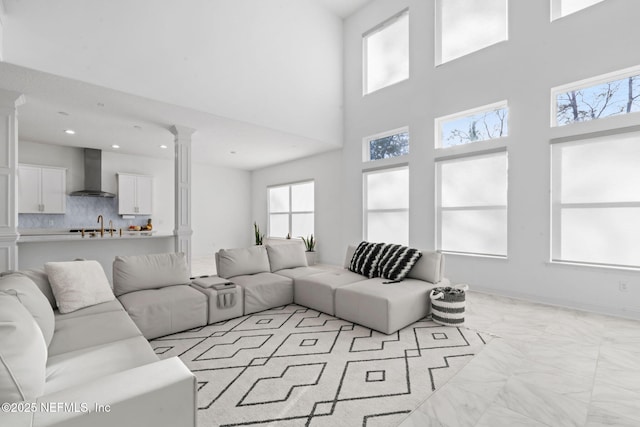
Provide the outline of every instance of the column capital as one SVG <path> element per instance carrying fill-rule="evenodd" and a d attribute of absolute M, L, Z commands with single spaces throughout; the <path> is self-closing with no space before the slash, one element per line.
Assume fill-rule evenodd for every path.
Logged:
<path fill-rule="evenodd" d="M 21 93 L 13 91 L 8 90 L 0 89 L 0 108 L 15 108 L 22 105 L 26 102 L 25 96 Z"/>
<path fill-rule="evenodd" d="M 176 138 L 185 137 L 189 137 L 193 135 L 196 131 L 196 130 L 185 126 L 177 125 L 172 125 L 169 129 L 169 130 Z"/>

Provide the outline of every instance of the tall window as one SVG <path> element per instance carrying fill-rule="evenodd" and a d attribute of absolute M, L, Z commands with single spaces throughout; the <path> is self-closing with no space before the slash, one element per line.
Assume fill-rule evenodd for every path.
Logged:
<path fill-rule="evenodd" d="M 591 6 L 598 3 L 602 2 L 604 0 L 551 0 L 551 19 L 554 20 L 568 15 Z"/>
<path fill-rule="evenodd" d="M 617 73 L 599 77 L 553 89 L 553 97 L 555 116 L 552 120 L 552 125 L 561 126 L 577 122 L 589 121 L 617 115 L 626 114 L 640 111 L 640 66 Z"/>
<path fill-rule="evenodd" d="M 409 237 L 409 170 L 407 166 L 396 168 L 371 171 L 364 172 L 364 237 L 366 241 L 391 243 L 408 245 Z"/>
<path fill-rule="evenodd" d="M 620 266 L 640 267 L 640 166 L 640 133 L 630 133 L 569 142 L 552 144 L 552 260 L 559 261 Z"/>
<path fill-rule="evenodd" d="M 507 152 L 499 152 L 449 160 L 437 161 L 436 168 L 439 187 L 437 193 L 437 247 L 441 250 L 451 252 L 497 256 L 507 256 Z"/>
<path fill-rule="evenodd" d="M 508 38 L 507 0 L 485 0 L 481 1 L 459 0 L 436 0 L 436 64 L 441 64 L 463 56 L 504 40 Z"/>
<path fill-rule="evenodd" d="M 506 100 L 498 103 L 484 106 L 436 119 L 436 131 L 438 134 L 436 137 L 436 148 L 444 148 L 476 142 L 504 137 L 508 135 L 508 109 Z"/>
<path fill-rule="evenodd" d="M 363 43 L 364 63 L 363 68 L 364 94 L 368 94 L 385 87 L 409 78 L 409 10 L 405 10 L 367 32 L 363 36 Z"/>
<path fill-rule="evenodd" d="M 363 154 L 363 162 L 372 161 L 401 156 L 409 154 L 409 132 L 407 128 L 404 128 L 368 137 L 364 139 Z"/>
<path fill-rule="evenodd" d="M 314 233 L 314 181 L 305 182 L 271 187 L 268 188 L 269 237 L 285 237 L 289 234 L 293 239 L 302 236 L 306 237 Z"/>

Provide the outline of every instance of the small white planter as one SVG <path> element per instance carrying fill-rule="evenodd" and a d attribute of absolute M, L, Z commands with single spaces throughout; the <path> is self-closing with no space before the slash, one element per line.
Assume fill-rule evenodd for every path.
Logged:
<path fill-rule="evenodd" d="M 317 260 L 317 253 L 314 251 L 311 252 L 307 251 L 305 253 L 307 260 L 308 265 L 315 265 Z"/>

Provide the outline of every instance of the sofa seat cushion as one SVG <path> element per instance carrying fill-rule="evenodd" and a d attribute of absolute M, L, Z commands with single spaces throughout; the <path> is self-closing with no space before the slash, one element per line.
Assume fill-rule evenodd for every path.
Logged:
<path fill-rule="evenodd" d="M 150 289 L 154 289 L 163 287 L 190 283 L 189 270 L 184 253 L 164 253 L 162 254 L 154 254 L 134 256 L 116 256 L 113 265 L 113 274 L 114 292 L 116 296 L 135 291 Z"/>
<path fill-rule="evenodd" d="M 414 279 L 406 279 L 400 283 L 384 284 L 387 279 L 375 278 L 337 288 L 335 292 L 335 315 L 339 317 L 371 328 L 386 334 L 390 334 L 426 316 L 429 311 L 428 293 L 436 286 L 430 283 Z"/>
<path fill-rule="evenodd" d="M 46 373 L 45 394 L 52 393 L 112 374 L 155 362 L 159 360 L 147 340 L 140 336 L 69 352 L 50 357 L 47 362 Z"/>
<path fill-rule="evenodd" d="M 126 313 L 123 307 L 120 302 L 116 298 L 114 300 L 84 308 L 70 313 L 63 314 L 56 310 L 54 314 L 56 322 L 60 319 L 68 319 L 94 315 L 97 314 L 109 312 L 121 312 L 126 315 Z"/>
<path fill-rule="evenodd" d="M 282 269 L 275 272 L 277 274 L 293 279 L 325 272 L 326 270 L 316 267 L 298 267 L 294 268 Z"/>
<path fill-rule="evenodd" d="M 272 273 L 259 273 L 257 274 L 236 276 L 230 279 L 244 289 L 244 315 L 249 314 L 265 310 L 270 308 L 277 307 L 292 303 L 294 292 L 292 279 L 284 276 Z"/>
<path fill-rule="evenodd" d="M 294 286 L 294 303 L 311 308 L 334 316 L 335 312 L 334 297 L 335 290 L 339 287 L 365 280 L 369 280 L 364 276 L 345 269 L 336 269 L 336 270 L 324 272 L 317 274 L 296 278 Z"/>
<path fill-rule="evenodd" d="M 52 339 L 54 331 L 54 312 L 48 300 L 35 283 L 30 278 L 16 273 L 0 278 L 0 291 L 13 290 L 17 291 L 17 297 L 22 304 L 31 314 L 37 323 L 43 335 L 47 347 Z"/>
<path fill-rule="evenodd" d="M 146 339 L 151 339 L 202 326 L 207 325 L 208 304 L 206 295 L 187 285 L 178 285 L 127 293 L 120 296 L 120 301 Z"/>
<path fill-rule="evenodd" d="M 49 355 L 51 356 L 113 342 L 142 335 L 140 331 L 125 311 L 108 311 L 91 315 L 72 317 L 61 315 L 56 316 L 56 321 L 54 335 L 49 348 Z"/>

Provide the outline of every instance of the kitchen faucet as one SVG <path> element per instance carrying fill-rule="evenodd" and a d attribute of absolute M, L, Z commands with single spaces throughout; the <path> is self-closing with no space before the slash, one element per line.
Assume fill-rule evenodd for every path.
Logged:
<path fill-rule="evenodd" d="M 113 224 L 112 220 L 109 220 L 109 228 L 110 236 L 113 237 L 113 231 L 114 233 Z"/>
<path fill-rule="evenodd" d="M 102 215 L 98 215 L 97 222 L 101 224 L 100 231 L 101 238 L 102 237 L 104 237 L 104 220 Z"/>

